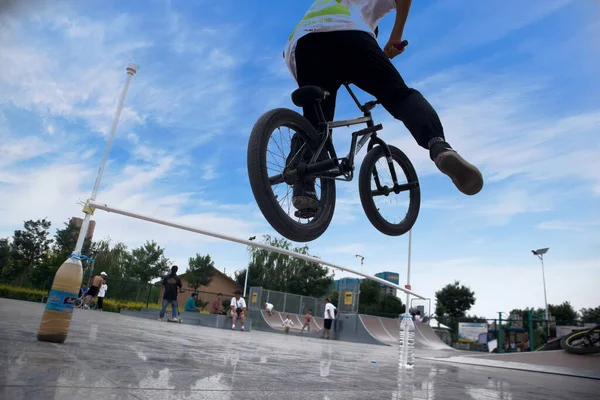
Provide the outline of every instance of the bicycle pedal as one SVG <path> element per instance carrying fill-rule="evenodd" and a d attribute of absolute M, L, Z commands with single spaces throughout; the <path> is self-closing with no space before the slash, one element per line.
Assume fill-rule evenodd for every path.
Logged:
<path fill-rule="evenodd" d="M 316 216 L 318 209 L 302 209 L 304 210 L 299 210 L 295 211 L 294 215 L 298 218 L 305 219 L 313 218 Z"/>

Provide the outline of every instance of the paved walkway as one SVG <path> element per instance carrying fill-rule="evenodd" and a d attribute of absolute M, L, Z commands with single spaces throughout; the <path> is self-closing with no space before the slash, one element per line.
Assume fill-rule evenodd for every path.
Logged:
<path fill-rule="evenodd" d="M 417 359 L 416 368 L 408 375 L 398 373 L 397 350 L 389 347 L 330 341 L 260 332 L 235 332 L 148 320 L 111 313 L 76 310 L 67 342 L 61 345 L 36 341 L 36 335 L 43 309 L 42 304 L 0 299 L 0 398 L 13 400 L 24 399 L 67 399 L 98 398 L 103 400 L 118 399 L 216 399 L 220 400 L 289 399 L 353 400 L 358 399 L 528 399 L 595 399 L 600 391 L 600 381 L 595 380 Z"/>

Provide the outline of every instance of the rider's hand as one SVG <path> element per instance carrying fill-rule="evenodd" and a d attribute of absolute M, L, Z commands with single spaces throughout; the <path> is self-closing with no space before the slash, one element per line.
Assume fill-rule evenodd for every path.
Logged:
<path fill-rule="evenodd" d="M 402 44 L 402 38 L 396 39 L 394 39 L 390 38 L 390 39 L 384 48 L 384 52 L 389 59 L 392 59 L 397 56 L 403 53 L 405 48 Z M 398 47 L 402 48 L 399 51 Z"/>

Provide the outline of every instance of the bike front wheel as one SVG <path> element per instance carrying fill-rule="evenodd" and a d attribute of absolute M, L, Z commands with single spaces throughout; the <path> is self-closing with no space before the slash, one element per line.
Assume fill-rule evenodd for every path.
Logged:
<path fill-rule="evenodd" d="M 393 146 L 388 146 L 391 152 L 391 164 L 386 158 L 382 146 L 376 146 L 368 152 L 361 166 L 359 176 L 359 191 L 361 203 L 368 219 L 377 230 L 389 236 L 401 236 L 410 230 L 416 222 L 420 208 L 420 189 L 417 174 L 408 157 L 399 149 Z M 397 176 L 398 185 L 395 187 L 392 177 L 392 168 Z"/>
<path fill-rule="evenodd" d="M 560 344 L 564 350 L 570 353 L 583 355 L 600 353 L 600 326 L 598 326 L 592 330 L 587 330 L 574 332 L 562 338 Z"/>
<path fill-rule="evenodd" d="M 314 150 L 308 142 L 317 136 L 316 130 L 308 120 L 293 110 L 279 108 L 267 112 L 258 119 L 250 136 L 247 155 L 247 166 L 250 183 L 254 197 L 264 217 L 277 232 L 290 240 L 298 242 L 308 242 L 320 237 L 327 229 L 333 217 L 336 198 L 335 181 L 331 179 L 315 178 L 315 189 L 319 203 L 319 208 L 312 216 L 298 215 L 292 205 L 292 186 L 287 184 L 284 180 L 285 169 L 294 163 L 310 160 Z M 328 159 L 329 155 L 324 150 L 317 161 Z"/>

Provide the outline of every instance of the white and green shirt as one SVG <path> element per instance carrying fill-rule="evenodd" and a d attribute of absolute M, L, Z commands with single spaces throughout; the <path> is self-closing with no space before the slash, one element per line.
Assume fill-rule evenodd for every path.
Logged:
<path fill-rule="evenodd" d="M 318 32 L 353 30 L 364 31 L 375 37 L 374 31 L 381 19 L 388 13 L 396 8 L 396 0 L 315 0 L 312 5 L 290 35 L 284 51 L 284 56 L 286 63 L 292 74 L 296 78 L 295 48 L 298 40 L 309 33 Z"/>

